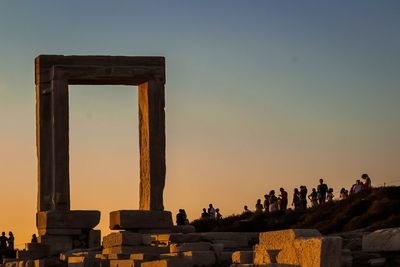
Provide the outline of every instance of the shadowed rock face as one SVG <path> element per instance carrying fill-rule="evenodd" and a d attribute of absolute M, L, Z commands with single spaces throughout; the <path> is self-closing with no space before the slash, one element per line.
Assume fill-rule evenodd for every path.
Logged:
<path fill-rule="evenodd" d="M 35 59 L 35 67 L 37 131 L 38 177 L 38 212 L 53 210 L 68 211 L 70 207 L 69 176 L 69 117 L 68 84 L 106 84 L 139 85 L 139 121 L 140 143 L 140 210 L 163 210 L 163 191 L 165 183 L 165 102 L 164 90 L 165 78 L 165 59 L 161 57 L 132 57 L 110 56 L 75 56 L 41 55 Z"/>

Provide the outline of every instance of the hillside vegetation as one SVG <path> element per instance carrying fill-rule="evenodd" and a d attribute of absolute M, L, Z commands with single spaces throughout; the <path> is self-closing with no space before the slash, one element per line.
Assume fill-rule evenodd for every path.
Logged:
<path fill-rule="evenodd" d="M 317 207 L 299 211 L 289 210 L 285 212 L 277 212 L 266 214 L 249 214 L 233 215 L 220 220 L 203 219 L 195 220 L 191 224 L 196 227 L 196 231 L 200 232 L 217 231 L 231 231 L 256 232 L 278 230 L 292 228 L 316 228 L 323 234 L 330 234 L 361 229 L 368 231 L 372 231 L 377 229 L 395 227 L 400 227 L 400 187 L 382 187 L 352 195 L 347 199 L 339 201 L 334 201 Z"/>

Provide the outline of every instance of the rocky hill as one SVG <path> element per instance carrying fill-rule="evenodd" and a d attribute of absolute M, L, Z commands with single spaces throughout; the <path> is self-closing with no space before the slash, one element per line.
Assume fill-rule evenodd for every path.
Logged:
<path fill-rule="evenodd" d="M 338 201 L 334 201 L 317 207 L 299 211 L 289 210 L 285 212 L 277 212 L 266 214 L 252 214 L 250 213 L 230 216 L 218 221 L 212 220 L 196 220 L 192 222 L 198 232 L 216 231 L 243 232 L 259 232 L 295 228 L 316 228 L 324 235 L 358 230 L 362 229 L 363 233 L 383 228 L 400 227 L 400 187 L 380 187 L 368 192 L 363 192 L 352 195 L 347 199 Z"/>

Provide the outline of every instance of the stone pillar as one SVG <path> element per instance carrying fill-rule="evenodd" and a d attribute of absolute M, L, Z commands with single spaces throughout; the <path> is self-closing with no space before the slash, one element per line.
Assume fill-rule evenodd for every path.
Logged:
<path fill-rule="evenodd" d="M 51 84 L 38 82 L 36 85 L 36 129 L 37 147 L 38 169 L 38 182 L 37 211 L 46 211 L 51 209 L 53 205 L 52 202 L 53 182 L 52 175 L 52 141 L 51 104 Z M 39 72 L 38 67 L 35 71 Z"/>
<path fill-rule="evenodd" d="M 67 80 L 51 80 L 52 96 L 52 129 L 53 157 L 52 161 L 53 169 L 53 177 L 54 181 L 53 186 L 53 210 L 69 210 L 70 208 L 69 168 L 69 105 L 68 84 Z"/>
<path fill-rule="evenodd" d="M 139 85 L 139 118 L 140 164 L 140 210 L 164 210 L 163 201 L 163 191 L 165 184 L 165 174 L 166 170 L 165 155 L 165 102 L 164 83 L 159 80 L 150 80 Z"/>

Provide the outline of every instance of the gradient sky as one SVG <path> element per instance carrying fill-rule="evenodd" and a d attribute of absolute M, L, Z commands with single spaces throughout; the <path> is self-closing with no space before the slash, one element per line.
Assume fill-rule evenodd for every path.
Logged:
<path fill-rule="evenodd" d="M 167 178 L 165 192 L 165 208 L 174 212 L 185 207 L 191 220 L 198 217 L 202 208 L 212 202 L 225 215 L 240 212 L 245 204 L 253 208 L 256 200 L 270 190 L 284 186 L 291 193 L 294 187 L 304 184 L 311 188 L 322 177 L 337 191 L 343 186 L 348 187 L 364 172 L 370 173 L 374 185 L 399 184 L 400 115 L 400 1 L 394 1 L 180 1 L 4 1 L 0 4 L 0 231 L 14 231 L 17 245 L 27 242 L 35 229 L 37 182 L 35 127 L 34 57 L 40 54 L 84 54 L 165 56 L 167 64 L 166 107 L 167 139 Z M 106 232 L 109 211 L 120 209 L 138 209 L 139 180 L 137 92 L 135 87 L 119 86 L 70 86 L 70 118 L 71 196 L 73 209 L 97 209 L 102 211 L 102 221 L 99 228 Z"/>

